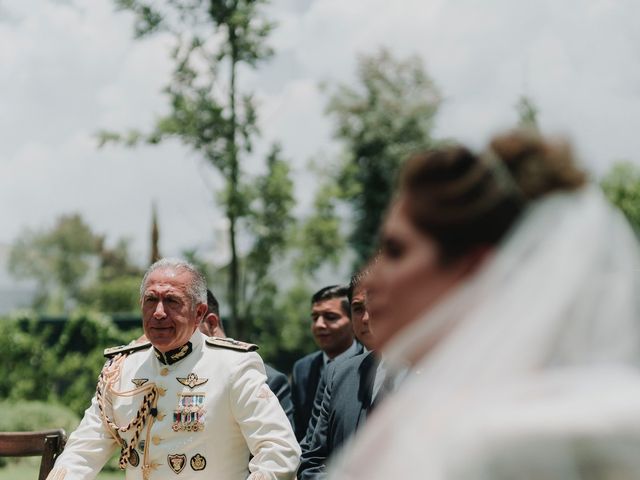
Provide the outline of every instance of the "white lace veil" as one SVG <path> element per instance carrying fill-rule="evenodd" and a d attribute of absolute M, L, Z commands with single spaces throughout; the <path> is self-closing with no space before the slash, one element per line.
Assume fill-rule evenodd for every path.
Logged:
<path fill-rule="evenodd" d="M 640 378 L 636 369 L 640 362 L 640 259 L 637 241 L 621 214 L 613 209 L 594 186 L 575 193 L 552 194 L 534 203 L 481 270 L 409 328 L 399 333 L 383 354 L 397 368 L 418 357 L 413 374 L 400 391 L 375 413 L 337 462 L 330 479 L 379 479 L 406 478 L 478 480 L 483 479 L 545 479 L 640 478 Z M 446 337 L 434 339 L 444 328 L 450 329 Z M 429 352 L 424 346 L 436 344 Z"/>

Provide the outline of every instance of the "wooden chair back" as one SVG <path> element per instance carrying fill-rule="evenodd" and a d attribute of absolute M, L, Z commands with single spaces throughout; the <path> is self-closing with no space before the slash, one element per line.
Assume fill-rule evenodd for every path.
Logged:
<path fill-rule="evenodd" d="M 45 480 L 47 476 L 52 469 L 56 458 L 63 451 L 67 438 L 64 429 L 49 430 L 32 432 L 0 432 L 0 457 L 41 456 L 41 460 L 38 480 Z"/>

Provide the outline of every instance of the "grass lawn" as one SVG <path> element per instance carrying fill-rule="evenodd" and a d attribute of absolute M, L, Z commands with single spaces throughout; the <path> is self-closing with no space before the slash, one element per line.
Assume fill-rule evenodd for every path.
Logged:
<path fill-rule="evenodd" d="M 7 466 L 0 469 L 0 480 L 37 480 L 39 472 L 39 464 L 32 461 L 22 461 L 18 463 L 11 463 Z M 97 480 L 125 480 L 124 472 L 117 471 L 115 472 L 102 472 L 97 476 Z"/>

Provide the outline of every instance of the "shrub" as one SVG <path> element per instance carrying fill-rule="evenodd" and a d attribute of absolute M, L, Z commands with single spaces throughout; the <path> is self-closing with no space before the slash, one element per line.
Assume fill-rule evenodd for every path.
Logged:
<path fill-rule="evenodd" d="M 32 431 L 59 428 L 63 428 L 68 434 L 77 427 L 80 418 L 70 409 L 60 404 L 26 400 L 8 401 L 0 401 L 0 411 L 4 412 L 0 418 L 0 431 Z"/>

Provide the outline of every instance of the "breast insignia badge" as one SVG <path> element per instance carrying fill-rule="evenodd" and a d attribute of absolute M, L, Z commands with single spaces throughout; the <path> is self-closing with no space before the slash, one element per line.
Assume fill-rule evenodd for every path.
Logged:
<path fill-rule="evenodd" d="M 131 380 L 134 385 L 139 388 L 149 381 L 148 379 L 144 378 L 133 378 Z"/>
<path fill-rule="evenodd" d="M 189 387 L 192 391 L 196 387 L 201 385 L 207 382 L 209 380 L 206 378 L 198 378 L 197 374 L 193 373 L 189 373 L 187 377 L 176 377 L 177 381 L 183 385 Z"/>
<path fill-rule="evenodd" d="M 185 468 L 187 458 L 185 454 L 169 454 L 167 457 L 169 466 L 174 473 L 179 474 Z"/>
<path fill-rule="evenodd" d="M 194 455 L 190 460 L 190 464 L 191 468 L 195 471 L 199 471 L 203 470 L 206 466 L 206 461 L 205 457 L 198 453 L 198 454 Z"/>

